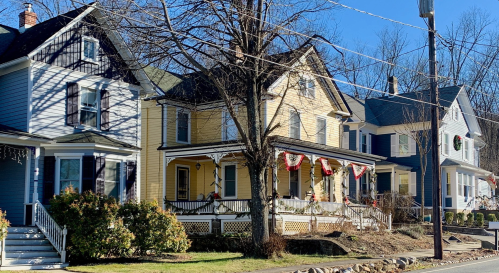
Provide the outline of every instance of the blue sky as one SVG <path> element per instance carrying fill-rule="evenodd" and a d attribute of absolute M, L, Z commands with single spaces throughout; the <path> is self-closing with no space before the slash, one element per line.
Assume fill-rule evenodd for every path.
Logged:
<path fill-rule="evenodd" d="M 342 38 L 340 44 L 351 48 L 357 42 L 369 44 L 374 44 L 377 40 L 376 33 L 384 28 L 393 26 L 393 23 L 348 9 L 342 8 L 334 11 L 335 22 L 338 24 L 339 33 Z M 422 18 L 419 17 L 418 4 L 418 0 L 340 0 L 342 4 L 405 23 L 425 28 L 427 28 Z M 452 22 L 456 22 L 463 12 L 473 7 L 477 7 L 490 12 L 493 19 L 499 19 L 499 0 L 435 0 L 435 18 L 437 31 L 443 32 Z M 409 27 L 403 26 L 403 30 L 407 33 L 410 40 L 418 40 L 427 34 L 422 31 Z M 499 27 L 498 21 L 494 24 Z"/>

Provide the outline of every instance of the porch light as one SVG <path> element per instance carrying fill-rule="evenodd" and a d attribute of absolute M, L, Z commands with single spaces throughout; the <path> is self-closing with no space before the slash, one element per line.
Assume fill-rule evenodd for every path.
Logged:
<path fill-rule="evenodd" d="M 200 170 L 201 166 L 201 165 L 198 161 L 197 164 L 195 166 L 197 170 Z"/>

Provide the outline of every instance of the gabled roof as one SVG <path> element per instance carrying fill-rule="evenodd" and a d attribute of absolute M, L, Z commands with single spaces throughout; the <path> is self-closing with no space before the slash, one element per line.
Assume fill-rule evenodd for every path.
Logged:
<path fill-rule="evenodd" d="M 122 141 L 116 140 L 107 136 L 95 132 L 87 131 L 83 131 L 85 132 L 80 132 L 72 134 L 61 136 L 54 139 L 57 143 L 87 144 L 95 144 L 121 148 L 135 149 L 140 150 L 140 148 L 129 144 Z"/>
<path fill-rule="evenodd" d="M 142 68 L 138 63 L 121 36 L 109 26 L 105 18 L 106 17 L 100 10 L 98 3 L 90 3 L 79 8 L 57 16 L 26 29 L 24 33 L 21 33 L 17 30 L 0 24 L 0 64 L 6 63 L 18 59 L 25 57 L 31 57 L 50 43 L 48 42 L 62 34 L 63 30 L 70 25 L 82 20 L 87 15 L 92 13 L 102 27 L 106 32 L 108 37 L 112 42 L 116 49 L 146 92 L 151 93 L 154 91 L 153 85 Z"/>
<path fill-rule="evenodd" d="M 409 111 L 416 115 L 421 104 L 420 100 L 426 102 L 430 102 L 430 90 L 404 93 L 397 96 L 387 96 L 371 98 L 364 100 L 357 99 L 347 95 L 347 101 L 353 113 L 351 121 L 355 121 L 356 117 L 358 121 L 367 122 L 379 126 L 386 126 L 402 124 L 406 123 L 404 112 Z M 462 86 L 450 86 L 452 87 L 439 88 L 439 104 L 445 108 L 449 108 L 458 96 L 463 96 L 462 100 L 467 97 L 465 90 Z M 430 121 L 430 103 L 423 103 L 424 111 L 429 111 L 425 115 L 425 121 Z M 446 111 L 440 111 L 442 119 Z"/>

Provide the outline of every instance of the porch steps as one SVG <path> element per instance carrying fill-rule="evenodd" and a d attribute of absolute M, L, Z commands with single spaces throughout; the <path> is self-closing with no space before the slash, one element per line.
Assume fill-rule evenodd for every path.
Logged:
<path fill-rule="evenodd" d="M 61 259 L 57 251 L 52 246 L 49 240 L 43 235 L 37 227 L 9 227 L 7 236 L 5 242 L 5 257 L 4 262 L 0 267 L 0 271 L 23 270 L 61 269 L 67 267 L 68 263 L 61 263 Z"/>

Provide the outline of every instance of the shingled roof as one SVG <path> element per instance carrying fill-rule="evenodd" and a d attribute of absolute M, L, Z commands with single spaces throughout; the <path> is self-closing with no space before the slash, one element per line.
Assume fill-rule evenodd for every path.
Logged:
<path fill-rule="evenodd" d="M 419 100 L 422 100 L 426 102 L 430 102 L 430 90 L 423 90 L 425 91 L 410 92 L 388 97 L 389 96 L 371 98 L 364 100 L 358 99 L 348 95 L 344 96 L 353 114 L 351 121 L 357 119 L 363 122 L 367 122 L 379 126 L 388 126 L 406 123 L 404 111 L 410 111 L 417 115 Z M 462 90 L 462 86 L 450 86 L 452 87 L 439 88 L 439 104 L 445 108 L 449 108 L 456 99 Z M 429 112 L 425 115 L 426 121 L 430 121 L 430 104 L 424 104 L 424 110 Z M 441 119 L 445 115 L 445 111 L 441 111 Z"/>
<path fill-rule="evenodd" d="M 28 133 L 14 128 L 12 127 L 1 124 L 0 125 L 0 134 L 5 135 L 7 135 L 19 137 L 26 137 L 39 139 L 44 140 L 51 140 L 51 139 L 40 135 Z"/>
<path fill-rule="evenodd" d="M 140 150 L 140 148 L 122 141 L 116 140 L 110 137 L 95 132 L 87 131 L 83 131 L 85 132 L 80 132 L 72 134 L 61 136 L 54 139 L 57 143 L 61 143 L 84 144 L 96 144 L 114 147 L 120 148 L 124 148 Z"/>
<path fill-rule="evenodd" d="M 37 24 L 29 28 L 22 34 L 16 29 L 4 25 L 0 25 L 0 63 L 4 63 L 22 57 L 26 56 L 42 44 L 48 39 L 68 24 L 75 18 L 86 10 L 90 6 L 86 5 Z"/>

